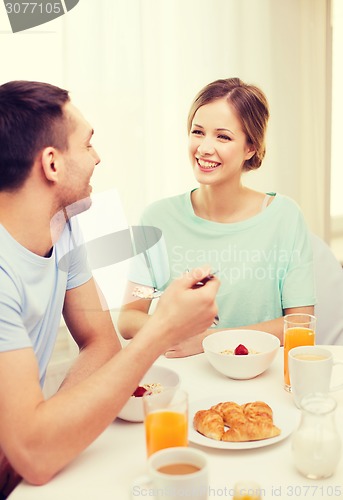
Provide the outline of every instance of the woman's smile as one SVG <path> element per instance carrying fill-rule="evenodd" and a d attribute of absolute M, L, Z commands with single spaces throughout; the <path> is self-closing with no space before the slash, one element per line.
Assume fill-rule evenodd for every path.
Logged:
<path fill-rule="evenodd" d="M 207 160 L 205 160 L 201 158 L 196 158 L 197 163 L 200 170 L 203 171 L 210 172 L 208 171 L 213 171 L 219 167 L 220 165 L 221 167 L 221 163 Z"/>

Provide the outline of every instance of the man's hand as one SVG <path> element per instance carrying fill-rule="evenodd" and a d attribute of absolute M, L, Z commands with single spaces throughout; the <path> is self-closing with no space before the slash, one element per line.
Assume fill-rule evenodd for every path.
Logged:
<path fill-rule="evenodd" d="M 202 333 L 211 326 L 217 313 L 217 307 L 215 301 L 215 297 L 219 287 L 219 281 L 214 275 L 204 286 L 193 288 L 196 284 L 207 276 L 211 275 L 211 269 L 207 267 L 195 269 L 185 274 L 171 284 L 161 298 L 154 314 L 152 318 L 170 327 L 168 331 L 168 339 L 167 350 L 171 345 L 175 345 L 185 340 L 189 337 Z"/>

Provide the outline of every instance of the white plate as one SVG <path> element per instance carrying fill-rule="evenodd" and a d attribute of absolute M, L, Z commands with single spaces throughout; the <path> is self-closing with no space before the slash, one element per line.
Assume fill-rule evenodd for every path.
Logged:
<path fill-rule="evenodd" d="M 262 397 L 255 394 L 252 396 L 244 396 L 240 393 L 235 395 L 230 395 L 230 397 L 214 396 L 204 399 L 198 401 L 190 402 L 189 407 L 189 442 L 203 446 L 213 448 L 233 450 L 240 450 L 256 448 L 268 446 L 274 444 L 283 440 L 291 434 L 298 424 L 300 416 L 300 412 L 294 405 L 294 408 L 285 403 L 273 401 L 267 397 Z M 194 429 L 193 420 L 195 413 L 200 410 L 208 409 L 212 406 L 220 402 L 229 401 L 233 401 L 239 404 L 242 404 L 258 400 L 266 402 L 273 409 L 273 421 L 275 425 L 281 429 L 281 434 L 273 438 L 269 438 L 255 441 L 239 442 L 230 442 L 218 441 L 205 437 Z"/>

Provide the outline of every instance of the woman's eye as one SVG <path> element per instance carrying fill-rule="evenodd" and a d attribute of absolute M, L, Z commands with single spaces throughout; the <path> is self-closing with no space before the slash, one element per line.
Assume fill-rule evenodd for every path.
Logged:
<path fill-rule="evenodd" d="M 230 141 L 231 139 L 229 136 L 221 134 L 221 135 L 218 136 L 218 138 L 226 141 Z"/>
<path fill-rule="evenodd" d="M 196 135 L 200 135 L 204 133 L 200 130 L 194 129 L 196 130 L 192 130 L 191 133 L 191 134 Z"/>

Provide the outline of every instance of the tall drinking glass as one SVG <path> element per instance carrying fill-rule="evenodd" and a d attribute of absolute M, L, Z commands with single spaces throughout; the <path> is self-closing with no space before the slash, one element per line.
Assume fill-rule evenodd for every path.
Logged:
<path fill-rule="evenodd" d="M 284 387 L 287 391 L 291 391 L 288 362 L 288 354 L 289 350 L 295 347 L 307 345 L 315 345 L 315 335 L 316 319 L 313 315 L 300 313 L 295 313 L 284 316 Z"/>
<path fill-rule="evenodd" d="M 144 393 L 143 398 L 143 402 L 145 417 L 145 427 L 147 451 L 148 457 L 161 449 L 180 446 L 184 447 L 188 445 L 188 396 L 186 392 L 182 390 L 173 388 L 166 388 L 161 393 L 155 394 Z"/>

